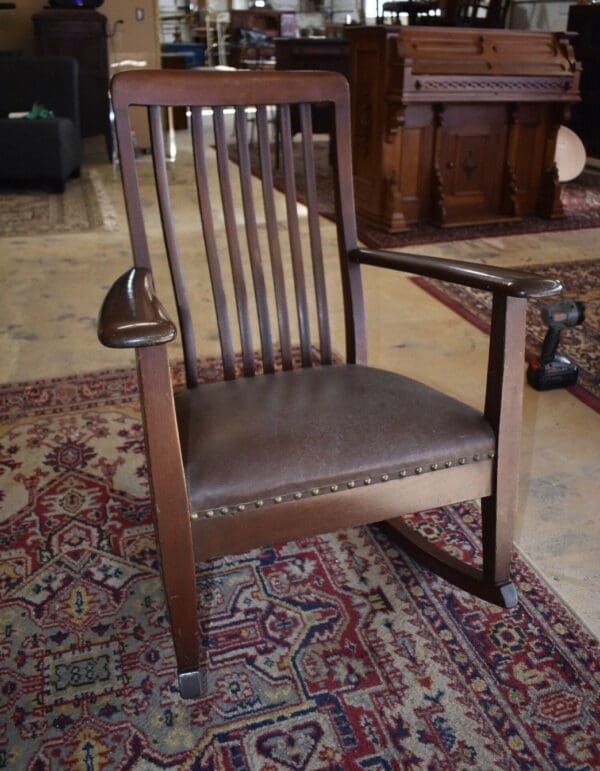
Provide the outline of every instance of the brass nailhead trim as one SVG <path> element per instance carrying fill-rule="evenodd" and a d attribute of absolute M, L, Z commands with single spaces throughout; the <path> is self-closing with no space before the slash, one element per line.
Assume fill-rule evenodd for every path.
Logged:
<path fill-rule="evenodd" d="M 225 506 L 219 508 L 218 512 L 223 515 L 228 514 L 235 515 L 236 512 L 243 512 L 247 509 L 247 504 L 241 503 L 229 508 Z M 191 512 L 190 516 L 192 520 L 197 520 L 201 513 L 203 517 L 211 518 L 215 515 L 216 511 L 211 509 L 204 512 Z M 465 465 L 468 461 L 466 457 L 461 457 L 457 461 L 449 459 L 442 464 L 447 468 L 451 468 L 456 462 L 461 465 Z M 408 476 L 410 472 L 406 469 L 402 469 L 397 472 L 398 478 L 404 478 Z M 344 484 L 349 489 L 354 489 L 358 483 L 354 480 L 350 480 Z M 303 498 L 304 492 L 298 491 L 292 494 L 294 499 L 299 500 Z M 428 470 L 435 471 L 442 467 L 440 463 L 432 463 Z M 340 489 L 340 485 L 334 483 L 329 486 L 330 492 L 336 492 Z M 320 494 L 322 488 L 316 487 L 310 490 L 311 495 L 316 496 Z M 381 482 L 387 482 L 391 477 L 388 473 L 383 473 L 380 477 Z M 414 468 L 414 473 L 418 475 L 422 474 L 426 470 L 421 466 Z M 283 496 L 278 495 L 273 498 L 273 503 L 278 504 L 283 502 Z M 252 503 L 257 508 L 263 507 L 264 502 L 261 498 Z M 476 462 L 482 459 L 481 453 L 474 453 L 472 459 Z M 364 485 L 369 486 L 373 481 L 371 477 L 366 477 L 363 481 Z M 490 459 L 494 459 L 496 455 L 495 451 L 489 451 L 486 456 Z"/>

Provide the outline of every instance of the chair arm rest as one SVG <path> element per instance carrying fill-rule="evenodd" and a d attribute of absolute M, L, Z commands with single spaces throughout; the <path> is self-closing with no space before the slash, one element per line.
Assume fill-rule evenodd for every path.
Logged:
<path fill-rule="evenodd" d="M 560 281 L 540 277 L 527 272 L 461 261 L 456 261 L 430 256 L 371 249 L 359 248 L 350 252 L 350 259 L 362 264 L 404 271 L 428 277 L 515 297 L 540 297 L 553 295 L 563 290 Z"/>
<path fill-rule="evenodd" d="M 98 337 L 105 346 L 115 348 L 125 348 L 151 346 L 167 343 L 176 337 L 176 329 L 155 294 L 151 272 L 145 268 L 132 268 L 117 279 L 108 292 L 101 309 L 98 324 Z"/>

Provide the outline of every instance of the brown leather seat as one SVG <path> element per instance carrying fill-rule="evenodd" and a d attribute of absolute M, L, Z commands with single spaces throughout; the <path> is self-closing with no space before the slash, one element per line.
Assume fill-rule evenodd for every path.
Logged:
<path fill-rule="evenodd" d="M 488 457 L 495 449 L 495 433 L 480 412 L 446 395 L 406 377 L 378 369 L 354 364 L 292 371 L 201 386 L 176 394 L 175 401 L 191 509 L 204 514 L 206 510 L 253 505 L 259 500 L 270 506 L 278 496 L 288 500 L 317 494 L 331 494 L 331 486 L 346 490 L 349 482 L 357 486 L 379 483 L 403 476 L 426 473 Z"/>
<path fill-rule="evenodd" d="M 202 694 L 195 562 L 362 524 L 385 521 L 399 543 L 440 575 L 486 600 L 511 608 L 518 600 L 510 575 L 512 525 L 517 499 L 526 297 L 555 294 L 561 284 L 525 273 L 428 256 L 361 248 L 357 242 L 352 173 L 348 82 L 339 74 L 323 72 L 197 72 L 169 70 L 119 73 L 113 81 L 112 96 L 135 267 L 115 282 L 104 303 L 98 335 L 107 346 L 136 348 L 149 471 L 164 585 L 182 695 L 191 698 Z M 428 276 L 493 293 L 486 394 L 482 412 L 401 375 L 368 367 L 361 265 Z M 161 106 L 190 107 L 195 179 L 202 233 L 194 259 L 204 260 L 210 272 L 224 383 L 199 384 L 194 308 L 184 280 L 188 255 L 180 254 L 164 150 Z M 148 106 L 157 194 L 179 325 L 168 317 L 154 286 L 150 244 L 146 234 L 128 113 L 131 105 Z M 465 563 L 409 527 L 405 514 L 472 499 L 482 499 L 482 564 Z M 321 238 L 313 134 L 313 105 L 329 103 L 336 127 L 331 170 L 336 202 L 338 274 Z M 329 319 L 328 281 L 343 289 L 346 364 L 337 364 Z M 276 197 L 267 110 L 272 104 L 278 108 L 285 212 Z M 174 396 L 166 348 L 180 331 L 186 375 L 186 390 Z M 246 107 L 254 107 L 261 182 L 253 181 Z M 205 107 L 210 108 L 218 186 L 211 184 L 206 147 L 211 140 Z M 226 109 L 234 108 L 236 171 L 230 166 Z M 305 190 L 306 218 L 300 223 L 297 190 Z M 294 113 L 299 116 L 300 142 L 292 142 Z M 228 246 L 224 250 L 215 230 L 223 224 Z M 313 354 L 318 340 L 320 366 L 315 367 Z M 235 339 L 240 339 L 241 357 L 236 359 Z"/>

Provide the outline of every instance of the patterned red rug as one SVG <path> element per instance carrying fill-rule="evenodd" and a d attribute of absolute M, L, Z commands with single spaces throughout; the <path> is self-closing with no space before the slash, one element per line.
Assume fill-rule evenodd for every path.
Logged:
<path fill-rule="evenodd" d="M 216 771 L 329 769 L 591 769 L 600 767 L 599 696 L 600 659 L 596 643 L 520 557 L 515 560 L 514 577 L 520 589 L 521 605 L 512 611 L 501 611 L 452 588 L 406 558 L 377 528 L 359 528 L 253 552 L 200 567 L 198 578 L 204 661 L 208 670 L 209 696 L 191 704 L 179 699 L 153 532 L 134 374 L 123 371 L 0 387 L 0 618 L 0 767 L 14 769 L 146 769 L 179 768 Z M 476 558 L 478 510 L 467 504 L 411 517 L 423 533 L 458 553 Z M 212 362 L 203 372 L 207 380 L 215 377 L 219 369 Z"/>
<path fill-rule="evenodd" d="M 524 270 L 544 276 L 560 279 L 565 289 L 565 296 L 585 303 L 585 319 L 583 324 L 563 330 L 560 338 L 559 353 L 568 355 L 580 368 L 577 385 L 567 389 L 594 409 L 600 412 L 600 260 L 522 266 Z M 429 279 L 413 278 L 414 282 L 485 332 L 489 332 L 492 299 L 490 293 Z M 527 359 L 539 358 L 543 340 L 547 330 L 542 320 L 541 309 L 550 300 L 534 299 L 528 303 L 526 353 Z"/>
<path fill-rule="evenodd" d="M 565 217 L 552 220 L 545 218 L 529 216 L 519 221 L 444 228 L 427 224 L 416 225 L 403 232 L 391 234 L 359 220 L 358 225 L 359 239 L 368 247 L 397 249 L 412 245 L 489 237 L 503 237 L 520 234 L 600 227 L 600 175 L 587 172 L 575 181 L 565 184 L 561 197 L 565 213 Z M 334 199 L 327 141 L 317 141 L 315 146 L 316 181 L 319 213 L 330 219 L 334 219 Z M 251 164 L 254 176 L 261 176 L 257 146 L 253 145 L 251 149 Z M 294 144 L 296 170 L 302 168 L 300 144 Z M 274 182 L 279 189 L 283 189 L 283 176 L 281 170 L 274 169 Z M 298 199 L 305 202 L 303 179 L 299 176 L 297 180 Z M 235 161 L 237 157 L 233 144 L 229 149 L 231 159 Z"/>

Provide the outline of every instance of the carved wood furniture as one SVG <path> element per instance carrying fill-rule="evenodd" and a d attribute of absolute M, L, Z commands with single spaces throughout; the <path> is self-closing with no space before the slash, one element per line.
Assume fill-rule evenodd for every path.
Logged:
<path fill-rule="evenodd" d="M 423 27 L 348 27 L 346 33 L 351 43 L 351 68 L 354 177 L 358 216 L 392 233 L 424 220 L 445 226 L 495 221 L 535 214 L 547 217 L 561 217 L 560 187 L 554 162 L 556 134 L 567 115 L 569 105 L 578 100 L 579 71 L 567 38 L 553 33 Z"/>
<path fill-rule="evenodd" d="M 515 271 L 429 257 L 358 248 L 352 187 L 349 90 L 347 80 L 335 73 L 140 71 L 119 73 L 111 84 L 121 168 L 135 266 L 116 281 L 106 298 L 99 321 L 99 337 L 106 346 L 136 348 L 151 486 L 164 582 L 182 697 L 196 697 L 201 691 L 195 572 L 195 562 L 358 524 L 386 520 L 403 545 L 452 582 L 492 602 L 511 607 L 518 601 L 510 576 L 513 513 L 516 505 L 523 369 L 526 296 L 553 294 L 561 288 L 558 282 Z M 360 264 L 426 275 L 493 292 L 492 328 L 485 405 L 481 412 L 412 379 L 368 366 Z M 204 246 L 193 258 L 205 260 L 210 274 L 223 363 L 224 381 L 200 386 L 192 311 L 171 205 L 161 122 L 162 106 L 190 106 L 194 164 Z M 173 395 L 166 345 L 177 333 L 156 293 L 127 112 L 131 104 L 148 106 L 158 199 L 184 351 L 187 387 Z M 336 191 L 339 273 L 345 308 L 346 364 L 334 364 L 313 155 L 311 104 L 325 102 L 333 104 L 336 132 L 334 187 Z M 471 498 L 483 498 L 483 567 L 465 565 L 405 526 L 399 515 Z M 272 104 L 280 109 L 285 205 L 276 207 L 267 111 Z M 262 179 L 258 192 L 252 185 L 246 106 L 255 106 Z M 239 175 L 230 172 L 224 108 L 234 106 Z M 299 108 L 302 126 L 301 162 L 295 164 L 290 121 L 290 104 Z M 305 231 L 299 224 L 294 169 L 305 177 L 307 211 Z M 210 184 L 205 148 L 214 142 L 220 190 Z M 301 363 L 293 369 L 292 328 L 298 328 Z M 212 107 L 214 133 L 205 138 L 206 120 L 202 107 Z M 242 349 L 241 373 L 236 368 L 233 339 L 239 337 Z M 214 224 L 223 216 L 227 243 L 224 247 Z M 313 338 L 319 341 L 321 366 L 313 366 Z M 235 189 L 241 194 L 242 211 L 234 210 Z M 282 371 L 275 372 L 275 353 L 281 357 Z"/>
<path fill-rule="evenodd" d="M 600 5 L 589 5 L 573 5 L 569 7 L 568 30 L 578 33 L 572 40 L 576 58 L 582 65 L 581 82 L 581 103 L 574 106 L 572 128 L 581 138 L 589 155 L 600 159 Z"/>
<path fill-rule="evenodd" d="M 105 138 L 109 159 L 112 159 L 112 136 L 110 127 L 108 93 L 109 73 L 107 47 L 106 16 L 95 11 L 78 8 L 73 10 L 50 9 L 41 11 L 33 15 L 36 54 L 40 56 L 71 56 L 79 62 L 79 88 L 81 135 L 85 137 L 102 134 Z"/>

